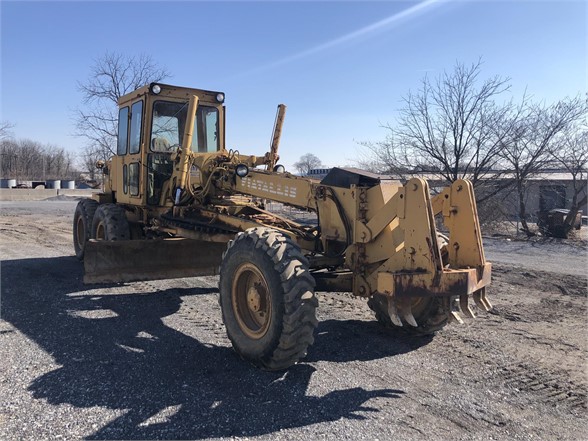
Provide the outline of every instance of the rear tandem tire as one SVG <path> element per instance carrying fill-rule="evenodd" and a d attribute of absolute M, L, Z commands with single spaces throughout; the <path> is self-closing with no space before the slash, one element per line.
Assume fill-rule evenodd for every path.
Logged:
<path fill-rule="evenodd" d="M 308 263 L 298 247 L 290 238 L 272 229 L 259 227 L 250 229 L 237 235 L 236 239 L 230 242 L 221 262 L 219 289 L 222 314 L 227 333 L 235 350 L 241 357 L 259 367 L 269 370 L 282 370 L 288 368 L 306 355 L 307 349 L 314 341 L 313 333 L 318 324 L 315 313 L 318 302 L 314 292 L 315 281 L 308 269 Z"/>
<path fill-rule="evenodd" d="M 418 326 L 416 328 L 410 325 L 403 320 L 403 327 L 397 327 L 391 320 L 389 315 L 387 305 L 388 299 L 385 295 L 376 294 L 368 300 L 368 306 L 375 312 L 376 320 L 385 327 L 399 329 L 409 334 L 418 335 L 430 335 L 440 330 L 448 324 L 450 315 L 450 297 L 423 297 L 415 298 L 412 303 L 412 313 Z"/>
<path fill-rule="evenodd" d="M 92 239 L 111 241 L 118 240 L 129 240 L 131 239 L 129 222 L 128 222 L 124 208 L 122 206 L 115 204 L 110 203 L 100 205 L 95 212 L 92 224 Z"/>
<path fill-rule="evenodd" d="M 100 203 L 92 199 L 83 199 L 78 202 L 74 215 L 73 224 L 73 240 L 76 257 L 81 260 L 83 260 L 86 243 L 92 236 L 92 226 L 94 215 Z"/>
<path fill-rule="evenodd" d="M 416 328 L 410 325 L 403 320 L 403 327 L 397 327 L 392 321 L 388 313 L 388 297 L 380 294 L 376 294 L 368 300 L 368 305 L 375 313 L 376 320 L 385 327 L 399 329 L 409 334 L 418 335 L 428 335 L 433 334 L 444 327 L 449 323 L 452 297 L 418 297 L 413 299 L 411 303 L 411 311 L 418 325 Z M 443 266 L 447 265 L 448 261 L 448 237 L 440 233 L 437 233 L 437 241 L 441 254 Z"/>

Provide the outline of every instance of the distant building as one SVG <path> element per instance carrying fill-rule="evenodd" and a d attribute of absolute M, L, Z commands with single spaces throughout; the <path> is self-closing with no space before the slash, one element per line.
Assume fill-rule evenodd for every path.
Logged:
<path fill-rule="evenodd" d="M 531 221 L 535 220 L 538 212 L 547 211 L 552 209 L 569 208 L 574 191 L 572 174 L 564 170 L 552 169 L 539 172 L 528 178 L 525 184 L 525 201 L 527 214 Z M 516 218 L 518 211 L 518 196 L 513 186 L 499 192 L 493 199 L 496 205 L 510 218 Z M 490 173 L 478 187 L 476 196 L 480 196 L 487 192 L 492 191 L 494 187 L 500 186 L 506 181 L 511 181 L 514 185 L 514 174 L 507 172 L 497 172 L 495 177 Z M 421 173 L 414 173 L 410 176 L 421 177 L 427 180 L 433 192 L 439 191 L 447 185 L 447 181 L 434 172 L 425 172 Z M 584 187 L 584 192 L 579 193 L 580 200 L 588 189 L 588 183 L 586 179 L 586 172 L 584 172 L 582 178 L 578 177 L 577 187 Z M 588 204 L 584 203 L 579 208 L 585 216 L 588 211 Z"/>
<path fill-rule="evenodd" d="M 569 208 L 574 191 L 572 175 L 563 169 L 551 168 L 535 174 L 527 180 L 525 187 L 525 200 L 527 213 L 531 221 L 536 220 L 538 212 L 544 212 L 552 209 Z M 509 218 L 515 219 L 518 212 L 518 196 L 512 187 L 500 191 L 496 196 L 492 197 L 493 203 L 489 205 L 495 207 Z M 412 177 L 420 177 L 427 180 L 433 193 L 440 191 L 447 185 L 447 181 L 440 177 L 439 172 L 423 169 L 409 173 L 404 173 L 401 180 L 404 182 Z M 501 186 L 505 181 L 513 181 L 514 177 L 512 173 L 498 171 L 489 174 L 477 191 L 480 197 L 485 192 L 492 191 L 495 186 Z M 333 168 L 317 168 L 310 170 L 306 177 L 321 181 Z M 584 192 L 588 191 L 588 183 L 586 179 L 586 171 L 576 185 L 584 186 Z M 588 212 L 588 202 L 579 207 L 584 217 Z M 581 192 L 579 199 L 585 194 Z"/>

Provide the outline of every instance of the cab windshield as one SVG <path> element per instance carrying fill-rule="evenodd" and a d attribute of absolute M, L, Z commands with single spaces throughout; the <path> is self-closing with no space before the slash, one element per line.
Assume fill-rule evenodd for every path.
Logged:
<path fill-rule="evenodd" d="M 188 103 L 184 103 L 161 101 L 156 101 L 153 106 L 153 114 L 150 147 L 151 151 L 170 153 L 176 151 L 182 142 L 186 122 Z M 199 105 L 197 109 L 195 121 L 196 129 L 194 132 L 191 148 L 193 152 L 215 152 L 219 150 L 218 127 L 218 110 L 213 107 L 203 105 Z"/>

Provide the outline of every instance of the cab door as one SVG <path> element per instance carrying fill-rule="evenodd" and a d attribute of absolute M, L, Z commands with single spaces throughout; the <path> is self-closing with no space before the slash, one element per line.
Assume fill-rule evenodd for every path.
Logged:
<path fill-rule="evenodd" d="M 142 205 L 142 199 L 144 195 L 141 185 L 142 179 L 141 155 L 143 140 L 144 106 L 144 101 L 140 99 L 127 106 L 123 107 L 119 110 L 119 127 L 117 151 L 118 170 L 123 169 L 119 179 L 116 180 L 116 200 L 120 203 L 125 203 L 133 205 Z"/>

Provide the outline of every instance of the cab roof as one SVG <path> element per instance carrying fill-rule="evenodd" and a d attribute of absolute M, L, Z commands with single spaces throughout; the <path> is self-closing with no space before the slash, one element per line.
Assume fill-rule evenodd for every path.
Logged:
<path fill-rule="evenodd" d="M 160 83 L 152 83 L 142 87 L 119 98 L 118 102 L 119 106 L 127 103 L 141 96 L 148 95 L 162 97 L 188 100 L 192 95 L 196 95 L 203 102 L 218 104 L 223 104 L 217 100 L 217 95 L 222 94 L 224 98 L 224 92 L 212 91 L 171 85 Z M 156 94 L 152 91 L 155 85 L 160 86 L 160 92 Z"/>

